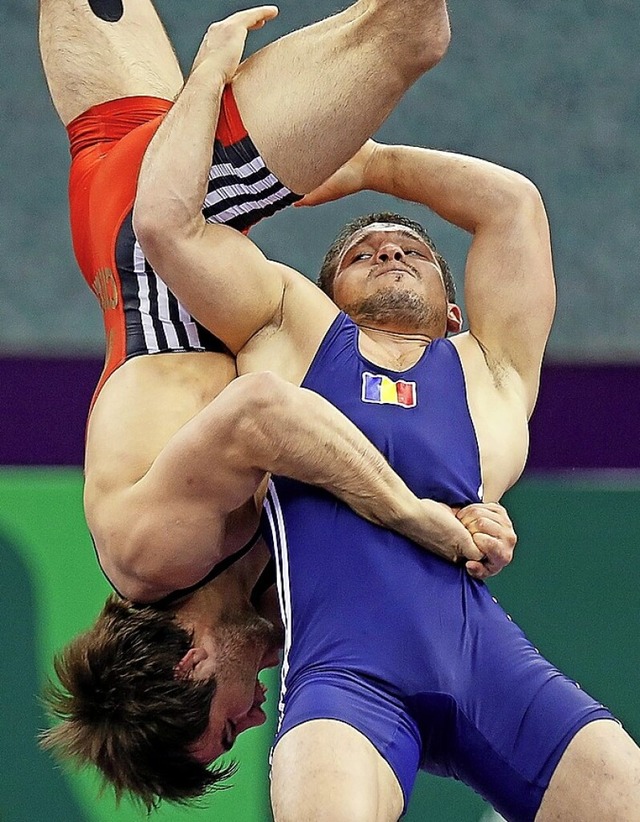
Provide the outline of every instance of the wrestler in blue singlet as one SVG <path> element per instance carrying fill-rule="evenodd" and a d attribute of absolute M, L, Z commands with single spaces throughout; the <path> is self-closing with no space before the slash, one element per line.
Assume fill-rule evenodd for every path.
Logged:
<path fill-rule="evenodd" d="M 265 521 L 278 568 L 280 597 L 286 633 L 280 724 L 276 740 L 301 722 L 323 718 L 343 721 L 363 733 L 392 767 L 402 788 L 406 807 L 418 768 L 462 780 L 479 793 L 509 820 L 533 820 L 554 769 L 569 741 L 582 726 L 597 718 L 614 718 L 543 658 L 492 597 L 486 585 L 471 578 L 465 570 L 424 551 L 402 537 L 366 522 L 328 493 L 287 479 L 274 478 L 265 505 Z M 330 400 L 370 438 L 417 495 L 460 506 L 481 500 L 481 473 L 477 441 L 467 405 L 464 377 L 456 349 L 448 339 L 433 340 L 415 366 L 400 374 L 375 365 L 359 354 L 357 326 L 342 313 L 330 328 L 302 384 Z"/>

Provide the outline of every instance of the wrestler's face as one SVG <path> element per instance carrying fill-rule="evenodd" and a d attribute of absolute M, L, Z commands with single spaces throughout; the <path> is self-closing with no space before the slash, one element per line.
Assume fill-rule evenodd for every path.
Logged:
<path fill-rule="evenodd" d="M 401 333 L 425 333 L 433 337 L 444 336 L 447 331 L 460 330 L 457 325 L 451 326 L 449 314 L 450 308 L 441 269 L 432 250 L 422 237 L 409 228 L 388 223 L 373 223 L 355 233 L 344 249 L 338 261 L 333 286 L 333 296 L 335 303 L 358 323 Z"/>
<path fill-rule="evenodd" d="M 231 749 L 238 735 L 245 730 L 263 724 L 266 719 L 262 706 L 266 698 L 266 688 L 257 680 L 260 670 L 278 665 L 281 642 L 281 631 L 253 612 L 234 616 L 214 631 L 209 632 L 201 637 L 200 642 L 208 655 L 196 672 L 195 678 L 205 679 L 214 676 L 218 685 L 211 705 L 208 729 L 192 748 L 192 752 L 200 762 L 207 764 Z"/>

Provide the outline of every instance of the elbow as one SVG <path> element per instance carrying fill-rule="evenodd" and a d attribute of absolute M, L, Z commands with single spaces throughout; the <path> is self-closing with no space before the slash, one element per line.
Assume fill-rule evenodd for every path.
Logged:
<path fill-rule="evenodd" d="M 529 227 L 545 244 L 549 242 L 549 227 L 548 218 L 542 195 L 534 183 L 524 177 L 520 177 L 517 202 L 514 206 L 510 219 L 518 220 L 523 227 Z"/>
<path fill-rule="evenodd" d="M 147 196 L 138 195 L 134 205 L 132 221 L 133 231 L 145 255 L 154 266 L 154 260 L 166 250 L 174 247 L 180 240 L 191 236 L 195 226 L 194 221 L 186 217 L 183 209 L 174 207 L 170 201 L 160 199 L 155 201 Z"/>
<path fill-rule="evenodd" d="M 134 233 L 138 241 L 142 247 L 146 256 L 149 256 L 149 249 L 153 249 L 157 243 L 161 240 L 163 230 L 166 231 L 166 216 L 159 212 L 158 208 L 154 207 L 148 203 L 146 199 L 137 197 L 134 207 L 132 219 L 132 224 Z"/>
<path fill-rule="evenodd" d="M 234 389 L 235 397 L 234 405 L 236 412 L 235 423 L 233 427 L 233 437 L 238 447 L 238 451 L 244 453 L 255 468 L 267 471 L 266 462 L 271 463 L 279 450 L 277 432 L 285 433 L 286 428 L 283 414 L 291 414 L 296 388 L 272 372 L 258 372 L 237 377 L 226 390 Z"/>
<path fill-rule="evenodd" d="M 174 234 L 173 221 L 168 212 L 157 204 L 153 204 L 146 198 L 137 198 L 133 209 L 133 231 L 145 254 L 149 258 L 153 257 L 155 248 L 162 247 L 163 239 Z"/>
<path fill-rule="evenodd" d="M 497 222 L 511 224 L 515 221 L 523 221 L 530 225 L 537 223 L 542 226 L 548 224 L 546 212 L 542 196 L 538 188 L 531 180 L 517 172 L 502 169 L 501 184 L 493 186 L 493 202 L 489 210 L 491 218 Z"/>
<path fill-rule="evenodd" d="M 247 374 L 236 378 L 231 384 L 237 393 L 237 400 L 242 419 L 247 421 L 251 425 L 259 426 L 264 420 L 271 419 L 289 402 L 291 390 L 293 386 L 272 372 L 266 371 Z"/>
<path fill-rule="evenodd" d="M 520 207 L 534 214 L 536 213 L 545 214 L 545 209 L 542 196 L 536 185 L 528 178 L 514 171 L 514 195 Z"/>

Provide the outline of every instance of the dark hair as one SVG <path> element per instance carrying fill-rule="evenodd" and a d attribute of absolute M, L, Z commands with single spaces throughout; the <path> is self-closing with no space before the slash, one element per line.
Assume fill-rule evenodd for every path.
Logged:
<path fill-rule="evenodd" d="M 333 299 L 333 285 L 337 269 L 337 262 L 347 244 L 354 234 L 364 228 L 375 223 L 386 223 L 411 229 L 423 239 L 434 253 L 437 261 L 441 268 L 448 301 L 454 304 L 456 299 L 456 287 L 448 263 L 439 253 L 433 241 L 424 227 L 419 223 L 402 215 L 389 212 L 378 212 L 359 217 L 346 224 L 342 229 L 327 252 L 321 267 L 317 282 L 318 286 Z"/>
<path fill-rule="evenodd" d="M 214 678 L 199 682 L 174 677 L 175 667 L 192 645 L 193 636 L 179 624 L 174 614 L 151 607 L 139 607 L 126 600 L 110 596 L 92 629 L 77 637 L 55 660 L 54 664 L 60 687 L 49 680 L 44 697 L 50 712 L 63 722 L 41 734 L 41 745 L 73 760 L 80 765 L 93 764 L 113 787 L 118 800 L 127 792 L 151 810 L 162 800 L 183 803 L 214 788 L 227 787 L 218 783 L 232 775 L 236 765 L 211 770 L 195 759 L 189 749 L 208 727 L 210 706 L 216 690 Z"/>

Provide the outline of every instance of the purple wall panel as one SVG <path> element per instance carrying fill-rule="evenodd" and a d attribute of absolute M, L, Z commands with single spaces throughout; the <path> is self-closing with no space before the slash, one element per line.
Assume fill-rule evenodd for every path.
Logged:
<path fill-rule="evenodd" d="M 573 365 L 551 364 L 544 368 L 538 405 L 532 421 L 529 468 L 536 471 L 603 468 L 640 469 L 640 365 Z M 85 418 L 103 363 L 94 359 L 29 359 L 0 357 L 0 465 L 82 465 Z"/>
<path fill-rule="evenodd" d="M 83 465 L 84 432 L 87 411 L 102 368 L 102 362 L 94 359 L 70 359 L 0 358 L 0 465 Z"/>
<path fill-rule="evenodd" d="M 544 367 L 539 398 L 531 425 L 531 447 L 528 465 L 530 470 L 607 469 L 640 469 L 640 365 L 594 365 L 555 364 Z"/>

